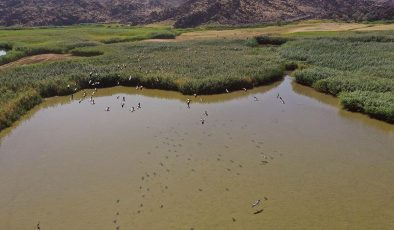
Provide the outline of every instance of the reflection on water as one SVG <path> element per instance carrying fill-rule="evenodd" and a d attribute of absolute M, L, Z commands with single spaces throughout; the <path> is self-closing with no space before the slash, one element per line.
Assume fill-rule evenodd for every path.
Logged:
<path fill-rule="evenodd" d="M 2 56 L 6 55 L 6 51 L 4 50 L 0 50 L 0 56 Z"/>
<path fill-rule="evenodd" d="M 95 96 L 95 105 L 90 104 L 88 98 L 79 103 L 80 93 L 70 102 L 70 97 L 59 97 L 48 100 L 7 133 L 0 146 L 0 229 L 33 229 L 39 220 L 41 229 L 262 229 L 324 229 L 394 229 L 394 202 L 391 192 L 394 188 L 394 130 L 392 125 L 349 113 L 339 112 L 336 99 L 293 84 L 288 76 L 282 83 L 249 91 L 213 96 L 193 97 L 190 110 L 186 105 L 187 96 L 172 92 L 123 88 L 99 89 Z M 278 92 L 286 104 L 277 99 Z M 261 200 L 255 208 L 251 206 L 257 200 Z M 130 112 L 131 105 L 135 107 L 136 112 Z M 125 107 L 120 107 L 125 96 Z M 103 111 L 109 105 L 110 112 Z M 139 102 L 142 108 L 136 109 Z"/>

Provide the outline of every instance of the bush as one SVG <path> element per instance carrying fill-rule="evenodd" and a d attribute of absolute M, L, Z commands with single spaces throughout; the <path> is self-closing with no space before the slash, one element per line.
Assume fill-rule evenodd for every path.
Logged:
<path fill-rule="evenodd" d="M 263 45 L 281 45 L 287 42 L 288 40 L 287 38 L 279 37 L 274 37 L 262 35 L 260 36 L 256 36 L 255 39 L 256 40 L 258 44 Z"/>
<path fill-rule="evenodd" d="M 372 117 L 387 121 L 387 122 L 394 123 L 394 91 L 389 92 L 381 93 L 366 91 L 355 91 L 353 92 L 346 92 L 339 95 L 340 100 L 343 106 L 347 109 L 351 111 L 361 112 L 369 114 Z"/>
<path fill-rule="evenodd" d="M 173 33 L 167 32 L 156 32 L 151 34 L 150 33 L 150 38 L 153 39 L 175 39 L 176 37 L 177 36 Z"/>

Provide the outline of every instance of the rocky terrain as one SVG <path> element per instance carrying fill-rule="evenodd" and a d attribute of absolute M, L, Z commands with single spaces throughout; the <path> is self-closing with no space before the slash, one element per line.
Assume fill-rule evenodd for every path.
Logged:
<path fill-rule="evenodd" d="M 173 20 L 176 27 L 192 27 L 207 23 L 230 24 L 254 24 L 266 22 L 290 21 L 309 18 L 316 19 L 333 19 L 363 21 L 367 20 L 394 19 L 394 1 L 390 0 L 2 0 L 0 4 L 0 25 L 7 26 L 19 25 L 28 26 L 64 25 L 84 23 L 118 22 L 132 24 L 142 24 L 167 20 Z"/>

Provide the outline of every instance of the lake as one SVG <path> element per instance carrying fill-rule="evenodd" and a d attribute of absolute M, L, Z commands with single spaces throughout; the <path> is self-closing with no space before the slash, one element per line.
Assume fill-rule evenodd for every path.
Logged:
<path fill-rule="evenodd" d="M 94 106 L 86 99 L 79 103 L 82 93 L 74 94 L 74 101 L 67 97 L 50 98 L 34 109 L 12 127 L 0 133 L 0 229 L 33 229 L 39 221 L 41 229 L 160 229 L 388 229 L 394 228 L 394 126 L 362 115 L 341 110 L 336 98 L 319 93 L 310 88 L 295 84 L 291 77 L 285 77 L 284 81 L 244 92 L 236 92 L 222 95 L 189 97 L 175 92 L 119 87 L 97 90 Z M 192 100 L 189 110 L 185 104 L 188 97 Z M 125 96 L 125 108 L 120 106 Z M 251 205 L 261 199 L 256 208 Z M 131 106 L 135 107 L 135 112 L 128 111 Z M 87 95 L 91 96 L 92 90 L 87 90 Z M 279 93 L 284 102 L 277 98 Z M 108 105 L 111 111 L 104 111 Z"/>

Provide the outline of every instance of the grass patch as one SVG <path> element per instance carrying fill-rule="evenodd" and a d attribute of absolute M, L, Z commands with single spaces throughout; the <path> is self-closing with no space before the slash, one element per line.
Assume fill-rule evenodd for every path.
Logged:
<path fill-rule="evenodd" d="M 306 85 L 311 86 L 322 92 L 340 96 L 343 106 L 347 109 L 362 112 L 370 115 L 376 118 L 391 122 L 394 118 L 392 111 L 393 105 L 392 100 L 394 89 L 394 31 L 386 31 L 384 32 L 349 32 L 338 35 L 332 35 L 324 37 L 320 36 L 313 38 L 307 37 L 297 38 L 293 41 L 287 43 L 281 47 L 281 55 L 287 59 L 298 63 L 307 66 L 307 68 L 297 70 L 293 73 L 297 82 Z M 371 105 L 375 103 L 379 105 L 377 109 Z M 367 100 L 367 95 L 371 95 L 371 99 Z M 366 103 L 354 103 L 364 100 Z M 381 99 L 378 104 L 378 97 Z"/>

